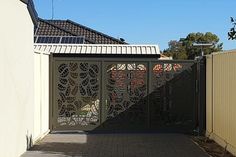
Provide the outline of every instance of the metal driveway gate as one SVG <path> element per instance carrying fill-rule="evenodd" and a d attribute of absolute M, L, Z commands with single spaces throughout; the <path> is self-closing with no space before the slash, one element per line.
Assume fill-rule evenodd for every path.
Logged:
<path fill-rule="evenodd" d="M 51 129 L 55 131 L 71 130 L 96 131 L 140 131 L 142 130 L 191 132 L 196 127 L 197 121 L 196 88 L 196 65 L 195 61 L 164 61 L 152 59 L 136 59 L 120 58 L 116 59 L 106 58 L 53 57 L 51 62 L 52 68 L 52 89 L 51 124 Z"/>

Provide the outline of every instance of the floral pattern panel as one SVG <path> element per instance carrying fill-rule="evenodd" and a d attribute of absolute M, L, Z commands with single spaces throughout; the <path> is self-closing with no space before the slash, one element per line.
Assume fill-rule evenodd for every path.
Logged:
<path fill-rule="evenodd" d="M 65 126 L 78 127 L 96 125 L 99 123 L 99 106 L 100 102 L 99 95 L 100 92 L 99 87 L 99 74 L 100 76 L 99 68 L 99 64 L 95 63 L 83 62 L 69 61 L 71 62 L 62 61 L 58 61 L 57 68 L 57 74 L 56 83 L 58 88 L 56 91 L 57 105 L 56 107 L 58 112 L 57 117 L 57 124 L 60 126 Z"/>

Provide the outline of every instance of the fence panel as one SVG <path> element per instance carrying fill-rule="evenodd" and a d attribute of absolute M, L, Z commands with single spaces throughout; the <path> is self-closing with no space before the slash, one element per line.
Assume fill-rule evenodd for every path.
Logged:
<path fill-rule="evenodd" d="M 235 97 L 236 89 L 236 65 L 235 67 L 236 59 L 236 51 L 233 52 L 219 53 L 208 56 L 207 61 L 207 120 L 207 133 L 220 144 L 225 147 L 226 145 L 232 153 L 236 154 L 236 95 Z"/>

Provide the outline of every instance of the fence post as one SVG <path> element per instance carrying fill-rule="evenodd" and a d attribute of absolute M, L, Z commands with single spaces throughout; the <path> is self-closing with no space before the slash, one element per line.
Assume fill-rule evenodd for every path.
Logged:
<path fill-rule="evenodd" d="M 202 57 L 197 59 L 197 78 L 198 82 L 197 86 L 198 86 L 197 100 L 198 112 L 197 110 L 198 124 L 198 135 L 203 135 L 205 134 L 206 126 L 206 57 L 204 56 Z"/>

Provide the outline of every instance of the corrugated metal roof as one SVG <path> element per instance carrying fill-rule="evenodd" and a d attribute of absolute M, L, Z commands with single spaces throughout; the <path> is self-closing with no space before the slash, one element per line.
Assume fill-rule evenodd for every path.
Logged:
<path fill-rule="evenodd" d="M 43 53 L 50 54 L 50 53 L 57 54 L 104 54 L 102 55 L 108 54 L 117 55 L 117 54 L 121 55 L 125 55 L 129 54 L 134 55 L 159 55 L 160 51 L 158 45 L 106 45 L 100 44 L 102 45 L 90 44 L 35 44 L 34 47 L 34 51 L 39 53 Z"/>

